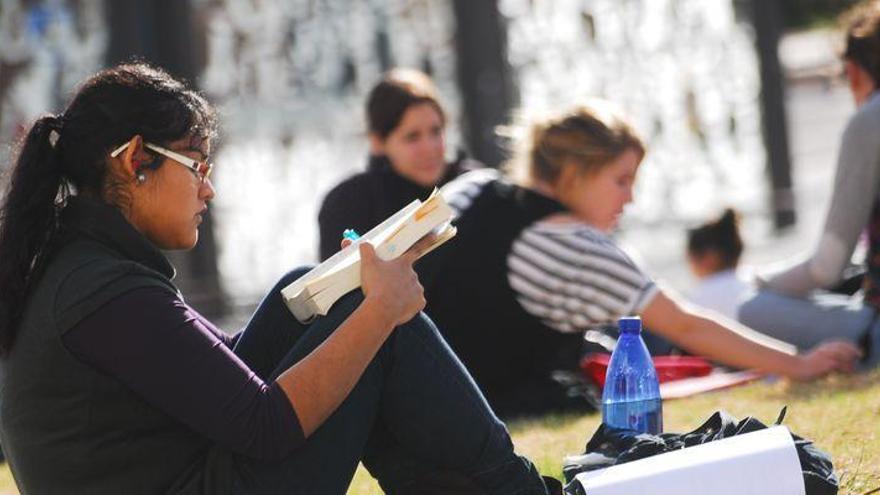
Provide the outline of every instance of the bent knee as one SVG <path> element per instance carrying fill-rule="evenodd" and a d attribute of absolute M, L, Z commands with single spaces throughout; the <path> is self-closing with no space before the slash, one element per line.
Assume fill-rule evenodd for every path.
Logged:
<path fill-rule="evenodd" d="M 399 326 L 395 334 L 404 337 L 404 339 L 413 339 L 426 343 L 431 347 L 435 346 L 448 347 L 447 343 L 436 325 L 425 312 L 421 311 L 410 320 Z"/>
<path fill-rule="evenodd" d="M 436 332 L 437 328 L 435 324 L 424 311 L 419 311 L 415 316 L 408 321 L 399 326 L 402 327 L 407 327 L 410 331 L 429 332 Z"/>
<path fill-rule="evenodd" d="M 300 278 L 311 270 L 315 266 L 308 265 L 304 265 L 306 266 L 299 267 L 289 271 L 282 276 L 275 285 L 275 288 L 279 290 L 284 288 L 295 281 Z"/>

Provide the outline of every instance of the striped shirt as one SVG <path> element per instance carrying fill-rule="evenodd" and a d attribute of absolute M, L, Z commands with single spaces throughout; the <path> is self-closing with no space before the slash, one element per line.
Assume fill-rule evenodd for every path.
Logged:
<path fill-rule="evenodd" d="M 539 318 L 547 325 L 562 332 L 579 332 L 591 327 L 612 322 L 621 316 L 639 314 L 656 295 L 658 288 L 650 278 L 605 234 L 584 223 L 554 223 L 538 221 L 524 230 L 514 242 L 507 260 L 508 268 L 508 280 L 522 306 L 531 314 Z"/>
<path fill-rule="evenodd" d="M 539 220 L 523 230 L 513 243 L 507 259 L 508 281 L 522 307 L 549 327 L 564 333 L 581 332 L 589 328 L 613 322 L 621 316 L 640 314 L 658 292 L 657 286 L 609 236 L 583 222 L 551 222 Z M 444 187 L 443 194 L 454 210 L 460 214 L 468 208 L 486 184 L 499 177 L 496 170 L 482 170 L 466 174 Z"/>

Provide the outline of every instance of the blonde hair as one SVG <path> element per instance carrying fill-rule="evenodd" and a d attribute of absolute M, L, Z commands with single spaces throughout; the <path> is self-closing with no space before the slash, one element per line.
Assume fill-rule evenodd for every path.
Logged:
<path fill-rule="evenodd" d="M 522 141 L 519 149 L 515 151 L 513 160 L 507 165 L 507 171 L 518 181 L 526 185 L 533 185 L 539 182 L 556 185 L 565 167 L 574 164 L 581 174 L 594 173 L 612 162 L 627 150 L 635 150 L 641 159 L 645 153 L 645 147 L 642 140 L 633 128 L 619 113 L 602 101 L 579 105 L 564 113 L 534 121 L 530 127 L 529 135 Z"/>

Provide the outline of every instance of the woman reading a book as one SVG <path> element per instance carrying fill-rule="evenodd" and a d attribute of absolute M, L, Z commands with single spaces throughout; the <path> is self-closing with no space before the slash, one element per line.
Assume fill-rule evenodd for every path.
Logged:
<path fill-rule="evenodd" d="M 18 154 L 0 218 L 0 439 L 22 493 L 343 494 L 361 460 L 389 492 L 410 493 L 449 490 L 462 493 L 546 493 L 532 463 L 515 455 L 509 435 L 429 320 L 419 313 L 425 302 L 412 265 L 420 246 L 393 261 L 380 261 L 368 245 L 361 246 L 363 290 L 344 297 L 327 316 L 301 326 L 284 306 L 278 292 L 304 271 L 288 273 L 269 293 L 242 332 L 230 338 L 185 303 L 173 283 L 174 269 L 159 250 L 192 248 L 198 240 L 198 227 L 214 194 L 209 159 L 215 131 L 214 112 L 203 98 L 161 71 L 141 64 L 110 68 L 86 80 L 62 114 L 41 117 L 30 128 Z"/>
<path fill-rule="evenodd" d="M 725 319 L 704 316 L 698 309 L 686 306 L 667 290 L 659 288 L 618 246 L 610 234 L 631 197 L 633 185 L 646 148 L 626 122 L 609 111 L 582 106 L 535 124 L 518 158 L 519 183 L 504 179 L 489 171 L 474 171 L 448 184 L 442 193 L 458 211 L 458 237 L 425 260 L 424 272 L 420 269 L 428 303 L 427 310 L 500 415 L 539 412 L 558 402 L 533 400 L 554 387 L 550 379 L 555 370 L 576 370 L 584 330 L 594 326 L 612 324 L 622 315 L 641 315 L 648 329 L 689 351 L 732 366 L 749 368 L 806 381 L 836 370 L 850 370 L 859 352 L 851 343 L 829 342 L 799 356 L 794 348 Z"/>
<path fill-rule="evenodd" d="M 327 259 L 339 250 L 339 241 L 345 229 L 352 229 L 361 233 L 366 232 L 414 200 L 427 198 L 435 186 L 440 186 L 460 175 L 464 171 L 481 167 L 479 163 L 460 155 L 451 163 L 446 161 L 446 147 L 445 136 L 446 114 L 429 77 L 423 73 L 409 69 L 395 69 L 388 73 L 370 92 L 366 106 L 367 123 L 369 135 L 370 155 L 367 170 L 345 180 L 330 191 L 325 198 L 319 212 L 320 248 L 320 260 Z"/>

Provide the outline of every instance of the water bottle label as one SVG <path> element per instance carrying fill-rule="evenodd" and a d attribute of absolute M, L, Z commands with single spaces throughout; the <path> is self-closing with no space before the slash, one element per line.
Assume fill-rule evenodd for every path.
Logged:
<path fill-rule="evenodd" d="M 659 434 L 663 432 L 662 415 L 662 403 L 661 399 L 646 400 L 625 402 L 603 403 L 603 421 L 606 425 L 617 428 L 633 430 L 640 433 Z"/>

